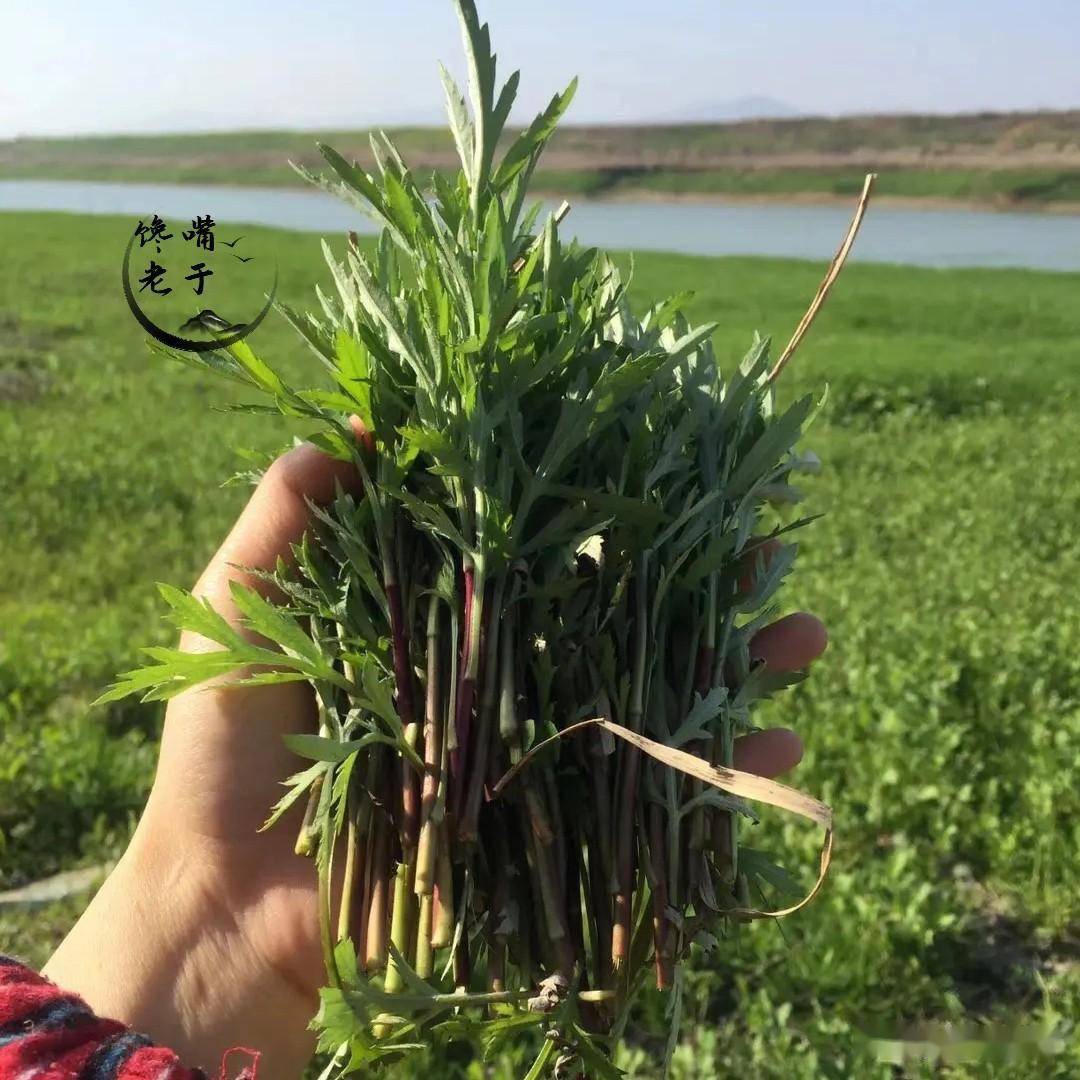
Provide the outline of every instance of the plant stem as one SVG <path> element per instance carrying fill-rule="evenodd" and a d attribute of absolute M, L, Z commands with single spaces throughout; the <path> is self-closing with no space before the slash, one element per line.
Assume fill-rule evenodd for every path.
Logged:
<path fill-rule="evenodd" d="M 616 887 L 615 872 L 611 841 L 612 832 L 611 815 L 611 787 L 609 755 L 605 753 L 603 739 L 598 732 L 590 738 L 591 746 L 586 755 L 588 772 L 592 784 L 594 808 L 596 815 L 596 825 L 594 833 L 590 840 L 590 876 L 597 878 L 605 890 L 613 892 Z"/>
<path fill-rule="evenodd" d="M 453 974 L 455 987 L 461 990 L 467 989 L 471 976 L 471 963 L 470 959 L 468 937 L 467 933 L 463 933 L 455 946 L 453 954 Z"/>
<path fill-rule="evenodd" d="M 495 938 L 489 948 L 488 961 L 488 971 L 489 987 L 492 992 L 497 993 L 505 991 L 507 946 L 505 937 Z"/>
<path fill-rule="evenodd" d="M 611 969 L 610 944 L 612 931 L 612 905 L 608 874 L 603 867 L 601 859 L 597 857 L 597 845 L 594 838 L 590 838 L 588 848 L 588 872 L 586 877 L 590 899 L 590 912 L 595 924 L 595 930 L 592 937 L 593 977 L 596 987 L 605 987 L 609 984 Z"/>
<path fill-rule="evenodd" d="M 301 825 L 298 831 L 294 847 L 295 854 L 306 857 L 312 856 L 316 849 L 316 840 L 318 831 L 315 827 L 315 820 L 320 801 L 325 776 L 322 772 L 316 777 L 310 788 Z"/>
<path fill-rule="evenodd" d="M 489 985 L 492 992 L 505 990 L 509 905 L 513 884 L 513 861 L 508 838 L 509 823 L 504 814 L 493 815 L 486 839 L 485 850 L 491 851 L 494 860 L 495 880 L 490 913 L 487 925 L 490 929 L 490 938 L 488 965 Z"/>
<path fill-rule="evenodd" d="M 507 746 L 511 764 L 516 764 L 523 755 L 521 727 L 518 711 L 517 688 L 519 656 L 514 652 L 517 643 L 516 626 L 517 613 L 512 609 L 507 614 L 508 625 L 502 637 L 501 654 L 499 721 L 500 736 Z M 540 793 L 535 785 L 535 778 L 530 771 L 523 779 L 522 784 L 526 811 L 532 831 L 540 843 L 547 845 L 553 842 L 554 836 Z"/>
<path fill-rule="evenodd" d="M 509 749 L 511 762 L 515 764 L 520 755 L 520 726 L 517 708 L 516 681 L 516 605 L 512 605 L 506 613 L 500 645 L 500 657 L 498 678 L 499 686 L 499 736 Z M 514 756 L 516 750 L 518 758 Z"/>
<path fill-rule="evenodd" d="M 440 643 L 439 630 L 441 598 L 433 591 L 429 599 L 426 634 L 427 656 L 427 681 L 425 701 L 424 742 L 424 774 L 421 804 L 421 826 L 415 872 L 415 890 L 418 896 L 430 895 L 434 887 L 434 875 L 437 852 L 437 822 L 433 820 L 445 757 L 443 745 L 443 715 L 440 709 Z"/>
<path fill-rule="evenodd" d="M 502 602 L 506 580 L 502 574 L 495 583 L 491 607 L 485 622 L 486 631 L 484 645 L 483 688 L 479 710 L 480 721 L 474 738 L 475 750 L 470 762 L 458 835 L 461 843 L 475 843 L 478 836 L 478 821 L 491 744 L 498 684 L 498 648 Z"/>
<path fill-rule="evenodd" d="M 339 987 L 341 983 L 336 961 L 331 923 L 331 890 L 333 867 L 334 831 L 331 813 L 332 783 L 326 783 L 323 787 L 319 808 L 320 836 L 318 867 L 318 893 L 320 934 L 324 964 L 330 986 Z"/>
<path fill-rule="evenodd" d="M 552 859 L 553 849 L 538 842 L 535 836 L 530 833 L 529 838 L 548 938 L 557 968 L 568 975 L 572 970 L 574 963 L 573 951 L 567 936 L 567 928 L 558 881 L 558 875 Z"/>
<path fill-rule="evenodd" d="M 718 856 L 723 879 L 734 887 L 737 873 L 737 840 L 738 826 L 737 815 L 731 811 L 715 810 L 713 831 L 713 844 Z M 722 713 L 719 732 L 714 742 L 714 763 L 729 767 L 733 765 L 734 733 L 730 716 L 726 706 Z M 725 614 L 715 661 L 713 677 L 714 685 L 727 685 L 724 668 L 735 617 L 734 607 L 730 607 Z M 733 595 L 737 590 L 737 584 L 733 589 Z"/>
<path fill-rule="evenodd" d="M 438 831 L 438 853 L 436 863 L 436 880 L 433 895 L 433 920 L 431 942 L 433 948 L 448 948 L 452 941 L 455 918 L 454 905 L 453 871 L 446 836 L 447 830 L 444 824 Z"/>
<path fill-rule="evenodd" d="M 396 869 L 393 903 L 391 934 L 391 941 L 400 954 L 407 960 L 414 954 L 413 927 L 413 866 L 403 858 L 399 863 Z M 400 993 L 404 986 L 404 979 L 395 959 L 391 956 L 388 962 L 384 983 L 384 990 L 388 993 Z"/>
<path fill-rule="evenodd" d="M 709 577 L 709 588 L 706 606 L 705 624 L 697 654 L 695 672 L 695 692 L 703 698 L 712 687 L 716 648 L 718 585 L 718 574 L 714 572 Z M 689 850 L 702 850 L 708 843 L 708 815 L 705 806 L 700 806 L 693 812 L 689 832 Z M 694 780 L 690 786 L 691 797 L 696 797 L 704 791 L 704 784 L 699 780 Z M 708 747 L 701 741 L 691 751 L 700 756 L 708 756 Z"/>
<path fill-rule="evenodd" d="M 479 992 L 466 994 L 450 993 L 434 994 L 428 999 L 432 1006 L 478 1006 L 488 1004 L 513 1004 L 522 1002 L 536 996 L 535 988 L 526 990 L 491 992 Z M 606 990 L 583 990 L 574 995 L 577 1001 L 593 1003 L 613 1000 L 614 992 Z"/>
<path fill-rule="evenodd" d="M 465 616 L 464 639 L 454 727 L 456 744 L 450 762 L 452 781 L 450 808 L 455 818 L 460 812 L 465 779 L 464 765 L 469 743 L 475 686 L 479 663 L 485 582 L 483 559 L 477 554 L 466 563 L 464 573 L 465 593 L 464 602 Z"/>
<path fill-rule="evenodd" d="M 579 856 L 581 845 L 576 826 L 570 825 L 569 830 L 570 834 L 566 845 L 564 871 L 564 901 L 567 913 L 569 937 L 577 956 L 584 957 L 585 944 L 581 900 L 581 884 Z M 587 979 L 587 971 L 583 966 L 583 977 Z"/>
<path fill-rule="evenodd" d="M 391 833 L 389 828 L 372 823 L 376 834 L 375 849 L 373 854 L 371 898 L 367 927 L 365 965 L 368 972 L 385 969 L 389 952 L 387 934 L 391 845 Z"/>
<path fill-rule="evenodd" d="M 346 857 L 340 901 L 337 934 L 337 941 L 343 941 L 350 936 L 351 920 L 354 901 L 354 890 L 360 859 L 359 850 L 360 838 L 357 827 L 356 815 L 350 806 L 348 813 L 348 820 L 346 840 Z"/>
<path fill-rule="evenodd" d="M 652 803 L 649 807 L 649 853 L 655 878 L 652 891 L 654 955 L 656 985 L 659 990 L 670 989 L 673 981 L 673 967 L 668 948 L 668 941 L 670 934 L 666 911 L 669 899 L 667 880 L 664 810 L 658 803 Z"/>
<path fill-rule="evenodd" d="M 637 795 L 640 753 L 635 747 L 626 746 L 618 821 L 617 867 L 618 889 L 615 899 L 615 914 L 612 938 L 612 967 L 618 974 L 622 971 L 629 952 L 633 901 L 635 804 Z M 627 718 L 629 728 L 637 733 L 642 730 L 647 651 L 649 647 L 648 632 L 648 591 L 649 551 L 643 551 L 640 557 L 635 583 L 635 599 L 636 603 L 634 664 Z"/>
<path fill-rule="evenodd" d="M 727 820 L 730 849 L 729 853 L 730 863 L 730 871 L 733 877 L 738 876 L 738 815 L 732 811 L 727 811 L 723 815 Z M 723 733 L 722 744 L 723 751 L 722 764 L 729 768 L 733 765 L 734 737 L 733 724 L 729 718 L 725 717 L 725 724 Z"/>
<path fill-rule="evenodd" d="M 554 842 L 554 835 L 544 803 L 543 796 L 532 777 L 527 777 L 524 784 L 524 795 L 527 812 L 532 833 L 542 845 L 547 846 Z"/>
<path fill-rule="evenodd" d="M 396 707 L 405 731 L 406 740 L 414 747 L 418 736 L 410 659 L 409 634 L 405 619 L 397 565 L 399 553 L 400 533 L 395 529 L 383 544 L 383 580 L 389 612 L 396 691 Z M 402 847 L 407 852 L 415 850 L 419 831 L 419 776 L 403 756 L 400 761 L 401 791 L 401 819 Z"/>
<path fill-rule="evenodd" d="M 558 790 L 553 772 L 549 769 L 544 771 L 543 778 L 547 804 L 549 808 L 553 829 L 552 855 L 556 869 L 559 894 L 565 904 L 567 895 L 566 858 L 566 832 L 562 816 Z"/>
<path fill-rule="evenodd" d="M 364 838 L 365 846 L 365 854 L 363 865 L 362 897 L 359 914 L 358 935 L 355 948 L 358 963 L 362 968 L 366 968 L 368 928 L 372 903 L 372 896 L 374 880 L 373 873 L 374 854 L 376 845 L 375 828 L 369 827 Z"/>
<path fill-rule="evenodd" d="M 428 979 L 432 977 L 434 968 L 433 929 L 434 897 L 432 893 L 420 895 L 415 955 L 415 970 L 421 978 Z"/>

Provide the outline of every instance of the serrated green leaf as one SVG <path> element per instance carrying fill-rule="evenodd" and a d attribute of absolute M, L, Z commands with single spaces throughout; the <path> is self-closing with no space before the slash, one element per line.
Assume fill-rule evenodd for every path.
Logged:
<path fill-rule="evenodd" d="M 169 621 L 180 630 L 192 631 L 222 646 L 242 648 L 248 644 L 241 634 L 204 599 L 165 583 L 158 583 L 157 588 L 170 607 Z"/>
<path fill-rule="evenodd" d="M 312 670 L 325 671 L 329 677 L 333 673 L 321 650 L 308 634 L 291 615 L 263 598 L 254 590 L 237 581 L 231 581 L 230 591 L 235 604 L 242 614 L 246 625 L 252 630 L 273 642 L 289 655 L 308 661 Z"/>
<path fill-rule="evenodd" d="M 358 739 L 345 741 L 339 741 L 312 734 L 285 734 L 283 740 L 288 749 L 301 756 L 315 761 L 335 764 L 344 762 L 364 748 L 377 743 L 393 746 L 397 745 L 396 739 L 376 732 L 370 732 Z"/>
<path fill-rule="evenodd" d="M 260 833 L 270 828 L 294 805 L 310 790 L 312 786 L 326 771 L 326 766 L 324 762 L 318 762 L 309 768 L 288 778 L 284 783 L 290 790 L 273 806 L 271 814 L 259 829 Z"/>
<path fill-rule="evenodd" d="M 783 414 L 769 423 L 751 448 L 741 459 L 725 485 L 728 497 L 735 497 L 742 494 L 752 484 L 772 469 L 793 446 L 813 406 L 813 397 L 808 395 L 795 403 Z"/>

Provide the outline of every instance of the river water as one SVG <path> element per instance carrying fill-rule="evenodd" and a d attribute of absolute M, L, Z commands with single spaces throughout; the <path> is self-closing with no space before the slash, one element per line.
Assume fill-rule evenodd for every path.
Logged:
<path fill-rule="evenodd" d="M 591 202 L 582 200 L 575 203 L 562 229 L 587 244 L 615 250 L 656 250 L 705 255 L 757 255 L 826 260 L 833 254 L 847 227 L 852 208 L 765 203 L 717 204 L 647 201 Z M 997 212 L 962 209 L 870 207 L 852 257 L 859 260 L 936 267 L 969 266 L 1080 270 L 1080 215 Z M 50 210 L 89 214 L 161 215 L 165 219 L 210 214 L 218 221 L 259 224 L 309 232 L 375 231 L 372 223 L 353 208 L 324 193 L 256 187 L 29 180 L 0 180 L 0 210 Z"/>

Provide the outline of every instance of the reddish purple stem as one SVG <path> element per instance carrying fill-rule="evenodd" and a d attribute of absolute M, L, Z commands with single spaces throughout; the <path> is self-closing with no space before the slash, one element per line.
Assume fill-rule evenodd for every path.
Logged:
<path fill-rule="evenodd" d="M 455 744 L 449 755 L 450 772 L 452 780 L 450 798 L 452 812 L 456 811 L 460 803 L 463 783 L 463 760 L 467 750 L 476 680 L 466 675 L 471 657 L 471 629 L 474 601 L 474 568 L 468 565 L 464 571 L 464 594 L 462 636 L 459 670 L 460 674 L 454 722 Z"/>
<path fill-rule="evenodd" d="M 400 586 L 396 581 L 386 583 L 386 592 L 390 616 L 396 688 L 396 706 L 403 725 L 407 729 L 415 725 L 416 719 L 412 680 L 409 661 L 409 647 L 408 636 L 405 628 Z M 420 817 L 419 808 L 420 793 L 418 776 L 406 759 L 402 756 L 400 765 L 401 771 L 402 813 L 401 827 L 403 848 L 410 849 L 415 847 L 418 838 Z"/>

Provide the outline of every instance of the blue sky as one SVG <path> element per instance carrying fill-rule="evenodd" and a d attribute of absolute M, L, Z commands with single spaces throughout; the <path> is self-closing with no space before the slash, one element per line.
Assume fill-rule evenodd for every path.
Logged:
<path fill-rule="evenodd" d="M 491 21 L 502 72 L 524 71 L 518 118 L 530 113 L 576 72 L 582 79 L 570 122 L 650 121 L 707 117 L 717 106 L 746 96 L 775 98 L 809 114 L 1080 107 L 1080 2 L 1076 0 L 815 0 L 773 0 L 767 3 L 721 0 L 545 0 L 481 0 L 481 15 Z M 439 58 L 460 73 L 460 43 L 449 0 L 216 0 L 188 0 L 180 4 L 69 0 L 0 1 L 0 135 L 273 127 L 352 126 L 441 122 L 441 98 L 435 62 Z"/>

